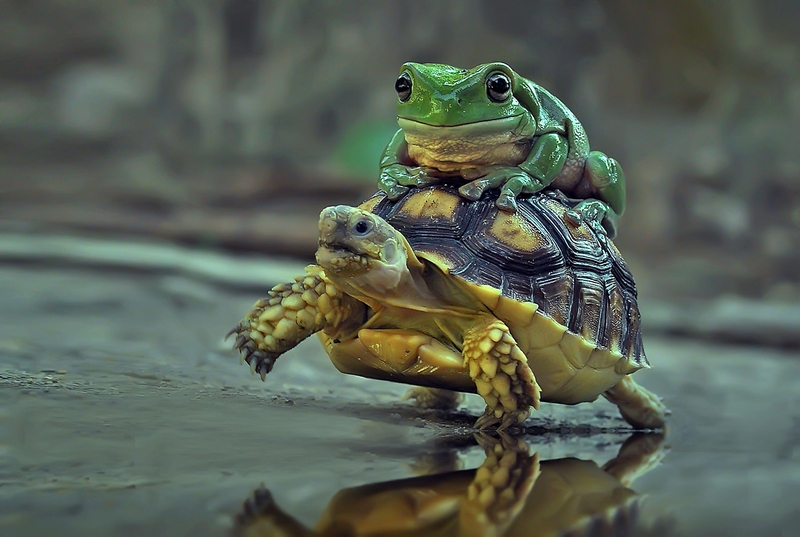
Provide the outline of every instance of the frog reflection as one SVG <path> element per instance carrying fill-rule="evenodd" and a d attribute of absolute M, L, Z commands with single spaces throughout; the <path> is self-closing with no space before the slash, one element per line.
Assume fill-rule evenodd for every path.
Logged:
<path fill-rule="evenodd" d="M 616 457 L 600 468 L 594 461 L 569 458 L 540 461 L 538 454 L 531 455 L 525 441 L 502 434 L 499 439 L 480 433 L 476 438 L 486 452 L 486 459 L 477 470 L 466 470 L 366 485 L 342 490 L 333 497 L 314 530 L 308 529 L 280 509 L 267 489 L 259 488 L 244 505 L 243 512 L 237 517 L 235 535 L 243 537 L 375 536 L 379 535 L 436 537 L 441 536 L 518 536 L 541 537 L 569 534 L 605 534 L 613 528 L 614 534 L 629 534 L 636 527 L 637 493 L 628 488 L 634 479 L 655 467 L 664 456 L 663 436 L 658 434 L 634 434 L 622 445 Z"/>

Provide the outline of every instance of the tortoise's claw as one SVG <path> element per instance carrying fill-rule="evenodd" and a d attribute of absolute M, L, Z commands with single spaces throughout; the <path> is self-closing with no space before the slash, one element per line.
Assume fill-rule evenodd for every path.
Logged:
<path fill-rule="evenodd" d="M 526 420 L 529 415 L 529 411 L 515 411 L 517 412 L 506 413 L 502 418 L 502 422 L 498 428 L 498 432 L 502 432 L 510 427 L 520 424 Z"/>
<path fill-rule="evenodd" d="M 500 422 L 500 419 L 496 417 L 493 412 L 487 412 L 476 421 L 473 427 L 479 430 L 487 429 L 495 425 Z"/>
<path fill-rule="evenodd" d="M 235 334 L 239 334 L 241 333 L 243 328 L 241 323 L 239 323 L 226 334 L 224 338 L 224 341 L 228 339 L 231 335 Z"/>
<path fill-rule="evenodd" d="M 241 351 L 244 345 L 247 343 L 248 339 L 245 335 L 240 334 L 237 338 L 234 344 L 234 349 L 239 350 Z"/>

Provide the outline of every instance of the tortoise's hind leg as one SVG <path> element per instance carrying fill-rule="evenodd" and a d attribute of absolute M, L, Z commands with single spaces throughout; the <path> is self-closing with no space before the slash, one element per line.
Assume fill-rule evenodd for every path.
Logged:
<path fill-rule="evenodd" d="M 484 315 L 470 328 L 465 332 L 462 351 L 465 366 L 476 385 L 476 389 L 487 404 L 486 413 L 476 421 L 475 428 L 482 429 L 500 423 L 499 430 L 524 421 L 530 413 L 530 406 L 538 408 L 541 391 L 527 362 L 527 358 L 517 344 L 505 323 L 495 317 Z"/>
<path fill-rule="evenodd" d="M 450 390 L 445 389 L 424 387 L 423 386 L 411 388 L 403 397 L 404 400 L 413 399 L 415 406 L 420 408 L 442 410 L 453 410 L 457 408 L 463 400 L 463 394 Z"/>
<path fill-rule="evenodd" d="M 629 424 L 638 429 L 656 429 L 665 427 L 665 417 L 670 413 L 659 397 L 634 382 L 628 374 L 617 384 L 602 395 L 612 403 L 617 405 L 622 416 Z"/>

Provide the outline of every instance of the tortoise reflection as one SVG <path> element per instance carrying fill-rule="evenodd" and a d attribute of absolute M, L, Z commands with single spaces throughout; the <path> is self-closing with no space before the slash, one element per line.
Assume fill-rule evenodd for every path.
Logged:
<path fill-rule="evenodd" d="M 563 535 L 627 535 L 633 532 L 637 524 L 638 494 L 629 488 L 634 479 L 655 467 L 664 456 L 663 436 L 659 434 L 634 434 L 620 448 L 617 456 L 601 467 L 591 460 L 568 458 L 540 461 L 537 453 L 530 454 L 528 445 L 523 440 L 504 435 L 496 438 L 481 433 L 475 437 L 485 450 L 486 459 L 478 469 L 445 473 L 366 485 L 342 490 L 334 496 L 313 530 L 305 527 L 280 509 L 267 489 L 261 487 L 245 502 L 243 512 L 237 516 L 235 534 L 242 537 L 378 536 L 520 536 L 539 537 Z"/>

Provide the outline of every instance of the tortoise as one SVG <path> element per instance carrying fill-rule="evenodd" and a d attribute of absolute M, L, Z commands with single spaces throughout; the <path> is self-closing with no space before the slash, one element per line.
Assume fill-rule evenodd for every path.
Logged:
<path fill-rule="evenodd" d="M 600 395 L 617 405 L 623 418 L 635 428 L 661 428 L 667 411 L 660 399 L 631 380 L 630 374 L 649 365 L 643 346 L 635 282 L 620 253 L 599 227 L 567 219 L 571 201 L 558 192 L 536 194 L 519 201 L 517 213 L 499 212 L 490 194 L 476 201 L 465 200 L 451 184 L 415 188 L 393 202 L 381 191 L 356 208 L 342 205 L 325 208 L 320 214 L 317 262 L 292 282 L 275 286 L 229 334 L 237 335 L 234 346 L 263 381 L 280 355 L 317 332 L 326 351 L 340 372 L 419 386 L 410 393 L 422 406 L 455 405 L 458 401 L 453 392 L 477 392 L 486 402 L 486 412 L 474 423 L 477 429 L 496 427 L 501 430 L 524 421 L 541 401 L 569 404 L 593 401 Z"/>

